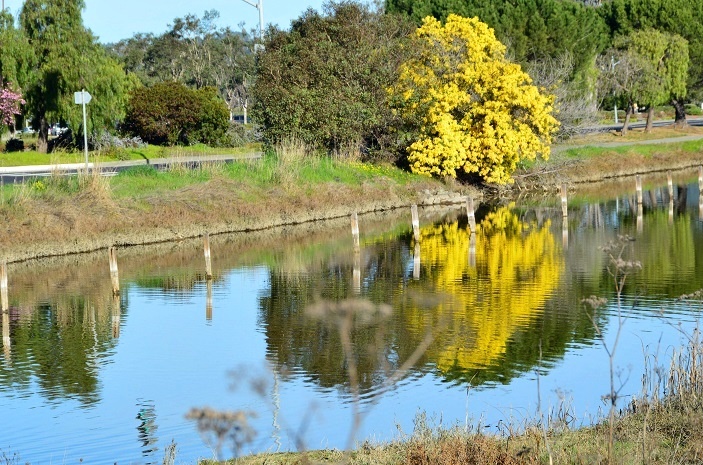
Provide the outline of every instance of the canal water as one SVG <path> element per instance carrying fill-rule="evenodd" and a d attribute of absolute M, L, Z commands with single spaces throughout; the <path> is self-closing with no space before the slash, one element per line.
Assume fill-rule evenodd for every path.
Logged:
<path fill-rule="evenodd" d="M 619 332 L 614 368 L 622 408 L 640 389 L 646 361 L 662 363 L 696 326 L 702 309 L 700 301 L 679 298 L 703 288 L 703 205 L 697 184 L 684 177 L 675 181 L 673 197 L 659 180 L 645 180 L 643 200 L 638 206 L 633 182 L 571 196 L 565 220 L 558 195 L 477 205 L 475 233 L 470 230 L 466 210 L 461 206 L 421 209 L 419 237 L 414 237 L 409 210 L 359 216 L 360 248 L 355 250 L 348 219 L 266 232 L 210 237 L 214 280 L 205 280 L 202 241 L 191 240 L 154 246 L 117 249 L 122 294 L 113 298 L 106 252 L 8 265 L 11 310 L 2 316 L 3 337 L 0 370 L 0 453 L 21 463 L 161 463 L 173 443 L 178 463 L 195 463 L 197 459 L 289 450 L 356 447 L 360 441 L 380 442 L 411 434 L 418 418 L 436 426 L 460 426 L 503 435 L 535 419 L 542 412 L 575 426 L 592 423 L 608 407 L 601 398 L 610 392 L 608 357 L 603 343 L 611 349 Z M 611 254 L 641 264 L 641 270 L 627 268 L 624 283 L 610 259 Z M 608 301 L 596 310 L 582 300 L 593 295 Z"/>

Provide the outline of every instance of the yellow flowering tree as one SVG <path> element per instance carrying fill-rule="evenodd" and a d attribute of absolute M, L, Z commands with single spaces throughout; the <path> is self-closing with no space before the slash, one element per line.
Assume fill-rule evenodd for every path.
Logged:
<path fill-rule="evenodd" d="M 459 173 L 477 174 L 490 183 L 507 184 L 521 159 L 534 159 L 539 154 L 546 159 L 549 155 L 549 144 L 558 124 L 552 115 L 554 99 L 533 85 L 529 75 L 505 57 L 506 47 L 496 39 L 493 30 L 476 18 L 466 18 L 456 15 L 449 15 L 444 25 L 432 17 L 425 18 L 415 34 L 416 55 L 402 65 L 398 81 L 389 89 L 391 103 L 410 130 L 410 143 L 407 148 L 408 162 L 413 172 L 431 175 L 456 177 Z"/>

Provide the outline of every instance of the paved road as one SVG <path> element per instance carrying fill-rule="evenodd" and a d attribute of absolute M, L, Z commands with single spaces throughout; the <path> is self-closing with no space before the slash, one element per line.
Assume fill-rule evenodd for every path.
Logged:
<path fill-rule="evenodd" d="M 103 176 L 114 176 L 120 171 L 137 166 L 152 166 L 158 169 L 164 169 L 170 165 L 177 164 L 185 164 L 192 167 L 196 167 L 202 163 L 213 162 L 219 162 L 230 163 L 234 161 L 261 159 L 262 155 L 261 152 L 233 155 L 213 155 L 191 156 L 139 160 L 119 161 L 95 164 L 88 163 L 88 170 L 99 169 Z M 76 163 L 72 164 L 40 165 L 7 167 L 0 167 L 0 179 L 4 183 L 10 183 L 21 182 L 27 179 L 45 177 L 55 175 L 70 175 L 85 171 L 85 163 Z"/>
<path fill-rule="evenodd" d="M 625 120 L 621 120 L 619 124 L 607 125 L 600 125 L 589 129 L 590 132 L 605 132 L 613 130 L 618 130 L 622 129 Z M 697 116 L 691 116 L 686 118 L 689 126 L 703 126 L 703 117 Z M 663 127 L 673 125 L 674 120 L 658 120 L 653 122 L 653 127 Z M 646 114 L 645 119 L 635 122 L 631 122 L 628 126 L 629 129 L 644 128 L 646 125 Z"/>

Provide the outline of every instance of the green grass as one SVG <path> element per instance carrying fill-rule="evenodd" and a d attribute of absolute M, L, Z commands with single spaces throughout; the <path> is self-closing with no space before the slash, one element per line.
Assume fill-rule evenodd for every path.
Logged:
<path fill-rule="evenodd" d="M 312 189 L 317 185 L 328 183 L 347 185 L 378 182 L 379 177 L 386 182 L 394 182 L 400 185 L 405 185 L 412 180 L 420 177 L 389 166 L 378 166 L 357 162 L 351 163 L 336 161 L 326 157 L 313 156 L 291 161 L 284 161 L 272 154 L 268 154 L 259 160 L 237 161 L 225 164 L 207 164 L 197 170 L 176 169 L 160 171 L 150 166 L 141 166 L 128 169 L 121 172 L 111 180 L 111 193 L 116 198 L 141 198 L 207 182 L 216 178 L 228 180 L 243 185 L 242 195 L 247 196 L 246 185 L 255 190 L 269 188 L 289 188 Z"/>
<path fill-rule="evenodd" d="M 119 160 L 153 160 L 159 158 L 175 158 L 187 156 L 210 155 L 224 155 L 249 153 L 261 150 L 260 144 L 251 144 L 241 147 L 211 147 L 201 144 L 185 147 L 178 146 L 168 147 L 149 145 L 138 148 L 131 148 L 103 153 L 99 151 L 89 151 L 89 161 L 101 163 Z M 48 154 L 40 153 L 35 150 L 28 150 L 21 152 L 5 152 L 0 149 L 0 166 L 6 167 L 79 163 L 84 162 L 85 158 L 84 151 L 57 151 Z M 30 145 L 31 141 L 25 140 L 26 145 Z"/>

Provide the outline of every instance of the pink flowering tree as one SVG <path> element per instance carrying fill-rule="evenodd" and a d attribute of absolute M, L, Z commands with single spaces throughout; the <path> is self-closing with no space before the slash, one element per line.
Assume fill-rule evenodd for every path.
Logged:
<path fill-rule="evenodd" d="M 25 101 L 20 94 L 5 88 L 0 88 L 0 127 L 5 126 L 9 126 L 14 133 L 15 116 L 21 114 L 20 105 L 25 104 Z"/>

